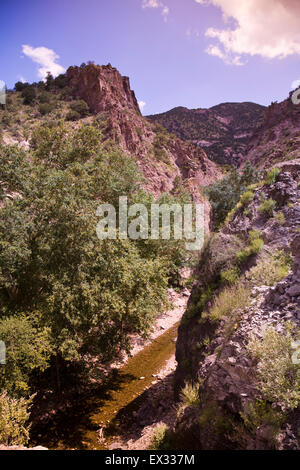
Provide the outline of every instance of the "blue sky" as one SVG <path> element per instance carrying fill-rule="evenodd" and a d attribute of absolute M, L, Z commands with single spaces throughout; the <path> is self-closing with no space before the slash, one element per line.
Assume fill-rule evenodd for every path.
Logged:
<path fill-rule="evenodd" d="M 286 99 L 293 82 L 300 78 L 300 2 L 295 0 L 44 0 L 1 0 L 0 56 L 1 60 L 0 79 L 4 80 L 10 89 L 20 78 L 30 81 L 38 81 L 48 65 L 58 72 L 71 65 L 78 65 L 89 60 L 102 64 L 112 63 L 124 75 L 128 75 L 138 100 L 146 103 L 143 110 L 144 114 L 163 112 L 177 106 L 186 106 L 190 108 L 207 107 L 226 101 L 252 101 L 267 105 L 272 101 Z"/>

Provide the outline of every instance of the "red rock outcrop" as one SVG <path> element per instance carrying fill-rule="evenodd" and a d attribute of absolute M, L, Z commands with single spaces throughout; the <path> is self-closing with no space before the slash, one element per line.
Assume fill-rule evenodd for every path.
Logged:
<path fill-rule="evenodd" d="M 118 71 L 110 65 L 104 66 L 90 64 L 83 67 L 70 67 L 67 72 L 68 81 L 74 95 L 86 101 L 93 113 L 101 120 L 105 121 L 103 132 L 105 138 L 114 140 L 120 148 L 129 153 L 134 157 L 139 167 L 147 179 L 146 188 L 156 196 L 166 192 L 172 192 L 179 180 L 192 195 L 194 200 L 201 201 L 202 197 L 198 187 L 207 185 L 221 177 L 223 172 L 210 160 L 202 149 L 188 142 L 183 141 L 156 124 L 151 123 L 141 115 L 134 92 L 130 88 L 130 83 L 128 77 L 122 77 Z M 208 228 L 210 207 L 207 201 L 205 201 Z"/>

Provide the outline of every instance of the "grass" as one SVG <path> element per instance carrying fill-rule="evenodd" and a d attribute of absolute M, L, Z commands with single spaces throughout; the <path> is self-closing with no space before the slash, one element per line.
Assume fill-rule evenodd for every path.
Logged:
<path fill-rule="evenodd" d="M 171 432 L 167 425 L 163 424 L 158 424 L 154 429 L 151 440 L 151 443 L 149 447 L 149 450 L 171 450 Z"/>
<path fill-rule="evenodd" d="M 198 384 L 186 383 L 180 394 L 180 400 L 182 405 L 186 407 L 194 407 L 199 405 L 200 404 L 199 391 L 199 382 Z"/>
<path fill-rule="evenodd" d="M 244 309 L 247 305 L 249 300 L 250 294 L 250 288 L 245 285 L 240 281 L 233 286 L 225 288 L 218 296 L 209 312 L 209 318 L 213 321 L 218 321 L 233 314 L 235 311 Z"/>
<path fill-rule="evenodd" d="M 258 361 L 257 368 L 258 387 L 261 392 L 264 399 L 272 403 L 283 405 L 287 409 L 296 409 L 300 404 L 300 364 L 293 364 L 292 359 L 293 352 L 292 347 L 293 338 L 290 325 L 286 323 L 286 334 L 279 333 L 272 327 L 262 331 L 262 340 L 252 335 L 247 346 L 248 353 Z"/>
<path fill-rule="evenodd" d="M 278 168 L 273 168 L 268 172 L 264 182 L 266 185 L 270 185 L 274 184 L 277 180 L 278 177 L 281 172 L 282 171 Z"/>
<path fill-rule="evenodd" d="M 286 223 L 286 219 L 284 213 L 282 212 L 278 212 L 275 216 L 275 220 L 276 220 L 278 224 L 282 226 L 283 225 Z"/>
<path fill-rule="evenodd" d="M 256 266 L 251 269 L 247 276 L 250 281 L 253 285 L 265 285 L 272 286 L 276 283 L 280 281 L 287 276 L 291 268 L 292 261 L 290 255 L 281 250 L 277 250 L 272 254 L 265 254 L 261 257 Z"/>

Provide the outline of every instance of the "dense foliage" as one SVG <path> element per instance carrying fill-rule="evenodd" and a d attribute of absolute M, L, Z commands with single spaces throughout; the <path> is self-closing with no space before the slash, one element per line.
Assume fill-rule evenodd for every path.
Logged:
<path fill-rule="evenodd" d="M 28 152 L 17 146 L 0 146 L 0 339 L 6 342 L 7 362 L 0 376 L 1 407 L 16 415 L 20 426 L 8 429 L 0 410 L 0 433 L 2 442 L 24 443 L 28 437 L 25 422 L 28 417 L 27 406 L 34 389 L 33 383 L 47 368 L 56 367 L 57 384 L 51 387 L 61 387 L 59 378 L 61 367 L 69 363 L 81 365 L 89 357 L 93 356 L 103 363 L 112 359 L 122 350 L 129 350 L 130 334 L 147 334 L 155 317 L 167 303 L 167 283 L 173 278 L 186 260 L 184 242 L 180 240 L 99 240 L 96 233 L 97 220 L 96 211 L 100 203 L 109 203 L 118 208 L 119 196 L 128 196 L 128 203 L 142 203 L 149 207 L 156 200 L 141 188 L 144 180 L 132 158 L 122 152 L 109 142 L 103 143 L 101 133 L 96 126 L 84 125 L 74 128 L 59 121 L 48 121 L 48 123 L 37 126 L 32 133 Z M 160 203 L 187 202 L 187 195 L 182 192 L 177 199 L 163 194 Z M 41 94 L 44 104 L 48 104 L 47 90 Z"/>
<path fill-rule="evenodd" d="M 256 169 L 249 164 L 247 164 L 241 172 L 234 169 L 221 180 L 218 181 L 205 188 L 205 192 L 213 208 L 214 214 L 214 221 L 217 229 L 225 220 L 227 215 L 236 205 L 239 201 L 241 196 L 246 190 L 248 186 L 258 181 L 260 177 Z"/>

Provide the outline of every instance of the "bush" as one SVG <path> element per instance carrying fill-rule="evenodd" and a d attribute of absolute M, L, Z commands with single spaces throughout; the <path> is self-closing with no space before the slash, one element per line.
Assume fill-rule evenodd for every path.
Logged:
<path fill-rule="evenodd" d="M 279 225 L 284 225 L 286 223 L 286 219 L 284 213 L 282 212 L 278 212 L 275 217 L 276 220 Z"/>
<path fill-rule="evenodd" d="M 268 185 L 274 184 L 276 182 L 277 178 L 281 172 L 282 171 L 278 168 L 273 168 L 268 172 L 266 177 L 265 180 L 265 184 Z"/>
<path fill-rule="evenodd" d="M 249 164 L 248 164 L 240 174 L 237 170 L 233 170 L 231 173 L 221 180 L 209 186 L 204 190 L 213 208 L 215 223 L 217 228 L 225 221 L 226 217 L 239 201 L 241 196 L 250 184 L 258 181 L 260 177 L 257 171 Z M 249 199 L 250 197 L 250 192 L 244 198 Z M 252 191 L 251 193 L 251 199 L 252 197 Z"/>
<path fill-rule="evenodd" d="M 181 404 L 185 407 L 194 407 L 199 405 L 200 404 L 199 391 L 199 384 L 186 383 L 180 394 L 180 398 Z"/>
<path fill-rule="evenodd" d="M 260 258 L 256 266 L 253 267 L 248 273 L 248 278 L 254 286 L 257 285 L 265 285 L 272 286 L 276 283 L 280 281 L 287 276 L 291 268 L 291 257 L 283 251 L 275 251 L 275 253 L 271 255 L 266 253 Z"/>
<path fill-rule="evenodd" d="M 263 425 L 269 425 L 273 427 L 274 431 L 274 437 L 279 432 L 280 428 L 284 421 L 283 416 L 281 413 L 273 409 L 270 404 L 263 400 L 257 400 L 254 402 L 250 402 L 246 408 L 245 412 L 239 412 L 242 418 L 245 426 L 254 436 L 259 427 Z"/>
<path fill-rule="evenodd" d="M 250 295 L 250 288 L 244 285 L 241 281 L 233 286 L 225 288 L 216 298 L 212 307 L 207 314 L 212 321 L 218 321 L 232 314 L 237 310 L 245 308 L 249 301 Z"/>
<path fill-rule="evenodd" d="M 66 114 L 66 120 L 69 121 L 76 121 L 80 119 L 81 117 L 81 116 L 77 111 L 71 110 Z"/>
<path fill-rule="evenodd" d="M 292 345 L 293 339 L 289 325 L 287 325 L 287 330 L 286 334 L 280 334 L 272 327 L 262 332 L 262 340 L 252 336 L 247 347 L 249 353 L 256 358 L 258 362 L 257 366 L 258 386 L 265 400 L 274 403 L 282 405 L 288 409 L 296 409 L 300 404 L 300 365 L 292 363 L 292 353 L 293 355 Z"/>
<path fill-rule="evenodd" d="M 171 432 L 167 425 L 163 424 L 159 424 L 154 428 L 152 436 L 151 443 L 149 447 L 149 450 L 171 450 Z"/>
<path fill-rule="evenodd" d="M 20 399 L 10 398 L 5 391 L 0 394 L 0 444 L 7 446 L 21 446 L 27 444 L 29 440 L 29 428 L 28 421 L 30 413 L 29 412 L 30 405 L 32 400 L 22 398 Z"/>
<path fill-rule="evenodd" d="M 33 103 L 36 97 L 36 91 L 34 87 L 32 86 L 27 86 L 29 87 L 25 87 L 22 92 L 23 102 L 25 105 L 29 105 Z"/>
<path fill-rule="evenodd" d="M 34 327 L 29 319 L 21 316 L 0 318 L 0 338 L 6 343 L 6 351 L 7 361 L 5 367 L 5 373 L 0 376 L 0 388 L 7 390 L 12 395 L 24 395 L 28 394 L 29 386 L 29 380 L 32 372 L 37 370 L 41 371 L 45 370 L 49 362 L 51 350 L 51 346 L 49 340 L 49 330 Z"/>
<path fill-rule="evenodd" d="M 71 103 L 70 104 L 70 109 L 74 112 L 78 113 L 80 116 L 81 117 L 85 117 L 88 113 L 89 115 L 89 108 L 87 104 L 84 100 L 77 100 Z"/>
<path fill-rule="evenodd" d="M 53 106 L 51 104 L 47 103 L 44 103 L 39 106 L 39 110 L 40 114 L 44 115 L 48 114 L 53 111 Z"/>
<path fill-rule="evenodd" d="M 239 279 L 240 275 L 240 271 L 238 267 L 234 267 L 234 268 L 224 271 L 221 272 L 221 280 L 224 284 L 225 283 L 232 285 L 233 284 Z"/>
<path fill-rule="evenodd" d="M 258 212 L 267 216 L 270 217 L 273 215 L 273 212 L 277 202 L 272 199 L 268 199 L 261 203 L 258 208 Z"/>
<path fill-rule="evenodd" d="M 241 204 L 244 206 L 245 206 L 251 202 L 253 201 L 254 197 L 255 194 L 251 191 L 250 192 L 249 190 L 242 194 L 242 195 L 240 199 Z"/>

